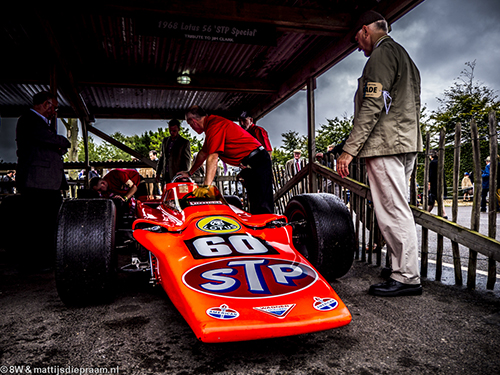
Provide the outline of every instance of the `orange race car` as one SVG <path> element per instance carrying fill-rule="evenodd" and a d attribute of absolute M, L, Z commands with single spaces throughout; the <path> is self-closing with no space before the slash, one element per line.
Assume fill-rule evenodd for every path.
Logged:
<path fill-rule="evenodd" d="M 349 211 L 339 198 L 330 194 L 304 194 L 293 197 L 287 207 L 284 216 L 272 214 L 252 215 L 241 209 L 241 202 L 235 196 L 223 197 L 216 187 L 199 187 L 191 181 L 181 180 L 166 185 L 161 199 L 138 199 L 135 203 L 132 229 L 138 251 L 130 264 L 121 269 L 149 273 L 153 284 L 160 284 L 200 341 L 211 343 L 250 340 L 293 335 L 330 329 L 348 324 L 352 320 L 349 311 L 327 281 L 343 276 L 352 266 L 355 245 L 353 225 Z M 106 301 L 112 294 L 116 272 L 115 235 L 117 222 L 115 205 L 108 199 L 77 199 L 65 201 L 60 212 L 57 240 L 56 285 L 61 299 L 67 304 L 84 304 Z"/>

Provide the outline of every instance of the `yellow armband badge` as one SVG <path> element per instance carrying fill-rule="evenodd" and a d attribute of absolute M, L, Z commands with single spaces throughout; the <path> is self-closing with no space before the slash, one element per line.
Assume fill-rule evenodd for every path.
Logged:
<path fill-rule="evenodd" d="M 382 92 L 382 84 L 377 82 L 367 82 L 364 88 L 364 97 L 367 98 L 377 98 L 381 96 Z"/>

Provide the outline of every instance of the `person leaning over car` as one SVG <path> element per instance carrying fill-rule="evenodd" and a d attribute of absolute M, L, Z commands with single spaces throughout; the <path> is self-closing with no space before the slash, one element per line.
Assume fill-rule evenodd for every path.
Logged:
<path fill-rule="evenodd" d="M 240 175 L 245 182 L 250 204 L 250 213 L 255 214 L 273 213 L 274 209 L 272 186 L 272 177 L 271 160 L 269 154 L 257 139 L 232 121 L 219 116 L 207 114 L 201 107 L 194 105 L 185 112 L 185 119 L 197 134 L 205 133 L 205 141 L 189 171 L 185 171 L 178 173 L 185 177 L 189 177 L 206 161 L 206 170 L 204 182 L 206 186 L 211 185 L 215 176 L 219 156 L 226 164 L 242 167 Z"/>
<path fill-rule="evenodd" d="M 407 201 L 408 183 L 418 152 L 422 151 L 422 141 L 419 124 L 420 104 L 420 73 L 404 48 L 387 35 L 390 28 L 381 14 L 369 10 L 361 16 L 356 25 L 355 41 L 368 59 L 359 82 L 355 98 L 355 113 L 352 131 L 337 162 L 337 171 L 343 177 L 349 175 L 348 166 L 355 156 L 365 158 L 373 203 L 379 226 L 386 242 L 392 263 L 392 274 L 386 282 L 370 286 L 369 294 L 385 296 L 418 295 L 422 293 L 418 262 L 418 244 L 414 218 Z"/>
<path fill-rule="evenodd" d="M 92 178 L 90 182 L 90 188 L 98 192 L 102 197 L 109 198 L 117 198 L 125 202 L 126 202 L 136 194 L 137 196 L 142 195 L 146 195 L 145 187 L 138 192 L 140 186 L 145 185 L 142 183 L 142 176 L 136 171 L 132 169 L 116 169 L 111 171 L 101 178 L 97 177 Z"/>

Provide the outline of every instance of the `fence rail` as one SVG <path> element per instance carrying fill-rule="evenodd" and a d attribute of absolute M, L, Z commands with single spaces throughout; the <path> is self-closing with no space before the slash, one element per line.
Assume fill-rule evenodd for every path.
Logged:
<path fill-rule="evenodd" d="M 481 157 L 478 144 L 477 128 L 474 121 L 471 122 L 475 176 L 471 229 L 457 224 L 457 211 L 459 195 L 458 178 L 460 159 L 460 123 L 455 130 L 454 180 L 452 191 L 452 220 L 443 219 L 443 179 L 438 179 L 438 216 L 417 207 L 416 173 L 412 175 L 410 186 L 410 205 L 417 225 L 422 226 L 421 257 L 421 276 L 427 278 L 429 249 L 428 232 L 431 231 L 437 234 L 436 263 L 436 280 L 441 281 L 443 262 L 443 239 L 446 238 L 452 241 L 453 260 L 456 285 L 462 285 L 461 261 L 458 247 L 459 243 L 469 249 L 467 280 L 467 288 L 475 289 L 476 281 L 477 253 L 488 257 L 488 276 L 487 289 L 493 289 L 496 279 L 496 262 L 500 262 L 500 242 L 496 240 L 496 211 L 497 203 L 496 168 L 492 168 L 489 191 L 488 236 L 478 233 L 481 192 Z M 366 171 L 363 159 L 355 159 L 350 166 L 350 177 L 342 178 L 333 170 L 317 163 L 304 165 L 296 175 L 290 176 L 283 167 L 273 166 L 273 182 L 275 209 L 277 213 L 283 214 L 290 198 L 297 194 L 315 192 L 327 192 L 339 196 L 349 207 L 354 223 L 358 244 L 355 258 L 381 267 L 383 241 L 371 203 L 370 189 L 366 182 Z M 244 185 L 237 175 L 217 176 L 214 182 L 224 195 L 237 195 L 242 199 L 244 207 L 248 209 L 248 202 Z M 490 116 L 490 149 L 491 165 L 495 166 L 499 163 L 497 157 L 496 118 L 494 111 Z M 440 159 L 444 161 L 444 130 L 440 135 L 439 151 Z M 424 188 L 429 180 L 429 164 L 427 156 L 424 165 Z M 76 189 L 83 184 L 83 180 L 70 182 L 72 197 L 76 196 Z M 444 177 L 444 166 L 441 162 L 436 175 Z M 422 207 L 427 208 L 427 195 L 422 191 Z M 429 135 L 425 142 L 426 156 L 430 149 Z M 202 182 L 202 178 L 195 178 L 195 182 Z"/>

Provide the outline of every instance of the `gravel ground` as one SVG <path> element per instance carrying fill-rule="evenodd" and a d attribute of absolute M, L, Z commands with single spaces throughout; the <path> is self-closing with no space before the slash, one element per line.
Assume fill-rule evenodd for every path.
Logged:
<path fill-rule="evenodd" d="M 139 275 L 121 274 L 118 293 L 110 304 L 80 308 L 68 308 L 58 299 L 53 273 L 42 273 L 25 276 L 18 274 L 5 260 L 5 252 L 0 250 L 0 373 L 30 373 L 48 373 L 94 371 L 104 369 L 109 373 L 130 374 L 433 374 L 500 374 L 500 301 L 498 293 L 482 290 L 472 291 L 442 283 L 423 280 L 424 295 L 415 297 L 384 298 L 368 296 L 368 285 L 381 281 L 379 268 L 356 261 L 349 274 L 332 284 L 353 315 L 353 320 L 349 326 L 318 333 L 267 340 L 221 344 L 206 344 L 199 342 L 163 291 L 149 287 Z"/>

